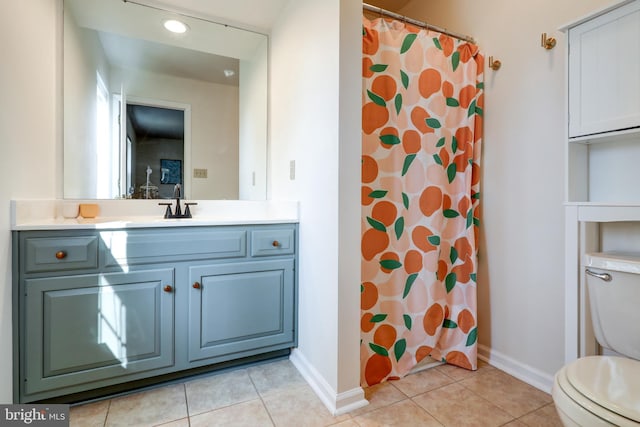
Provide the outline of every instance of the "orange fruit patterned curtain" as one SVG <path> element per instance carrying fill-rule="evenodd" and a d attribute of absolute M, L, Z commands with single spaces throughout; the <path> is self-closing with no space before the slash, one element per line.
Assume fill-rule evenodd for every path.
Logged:
<path fill-rule="evenodd" d="M 371 21 L 363 20 L 362 165 L 362 194 L 361 381 L 364 387 L 404 376 L 426 356 L 472 370 L 477 369 L 477 304 L 476 288 L 480 162 L 483 109 L 483 58 L 477 46 L 439 33 L 411 26 L 395 20 L 378 19 Z"/>

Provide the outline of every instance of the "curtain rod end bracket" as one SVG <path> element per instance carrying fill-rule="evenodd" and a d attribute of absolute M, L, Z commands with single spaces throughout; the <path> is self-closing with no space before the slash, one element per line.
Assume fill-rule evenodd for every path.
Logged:
<path fill-rule="evenodd" d="M 499 70 L 501 67 L 501 61 L 499 60 L 494 60 L 493 56 L 489 56 L 489 68 L 490 68 L 495 71 Z"/>
<path fill-rule="evenodd" d="M 546 49 L 549 50 L 553 49 L 556 45 L 556 39 L 553 37 L 547 37 L 547 33 L 542 33 L 541 38 L 541 46 Z"/>

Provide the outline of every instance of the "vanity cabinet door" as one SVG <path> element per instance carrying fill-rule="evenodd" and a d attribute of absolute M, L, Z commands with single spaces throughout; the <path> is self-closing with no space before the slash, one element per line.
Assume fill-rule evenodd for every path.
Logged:
<path fill-rule="evenodd" d="M 285 259 L 190 267 L 190 277 L 188 349 L 189 362 L 215 358 L 219 361 L 291 347 L 295 344 L 294 321 L 294 259 Z"/>
<path fill-rule="evenodd" d="M 569 137 L 575 137 L 625 129 L 640 127 L 640 43 L 640 1 L 635 1 L 569 29 Z"/>
<path fill-rule="evenodd" d="M 174 363 L 174 294 L 174 269 L 158 269 L 123 273 L 96 274 L 26 279 L 24 284 L 25 292 L 24 344 L 25 374 L 24 391 L 26 395 L 56 389 L 56 394 L 75 392 L 126 381 L 128 375 L 170 366 Z"/>

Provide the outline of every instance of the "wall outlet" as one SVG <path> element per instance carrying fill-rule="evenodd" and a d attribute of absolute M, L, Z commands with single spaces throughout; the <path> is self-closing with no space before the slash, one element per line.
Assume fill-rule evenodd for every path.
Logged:
<path fill-rule="evenodd" d="M 207 178 L 207 174 L 208 170 L 206 169 L 194 168 L 193 171 L 193 177 L 196 178 Z"/>
<path fill-rule="evenodd" d="M 295 160 L 291 160 L 290 163 L 290 180 L 295 180 Z"/>

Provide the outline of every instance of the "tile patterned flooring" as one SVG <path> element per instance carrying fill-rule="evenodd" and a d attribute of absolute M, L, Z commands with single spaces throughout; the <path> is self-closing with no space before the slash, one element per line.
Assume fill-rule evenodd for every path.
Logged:
<path fill-rule="evenodd" d="M 155 388 L 129 395 L 71 407 L 70 426 L 161 426 L 165 427 L 264 426 L 288 427 L 319 426 L 355 427 L 384 426 L 474 426 L 543 427 L 561 426 L 551 396 L 481 361 L 476 372 L 445 365 L 414 373 L 400 380 L 383 383 L 364 390 L 370 405 L 337 417 L 332 416 L 293 366 L 288 360 L 280 360 Z"/>

